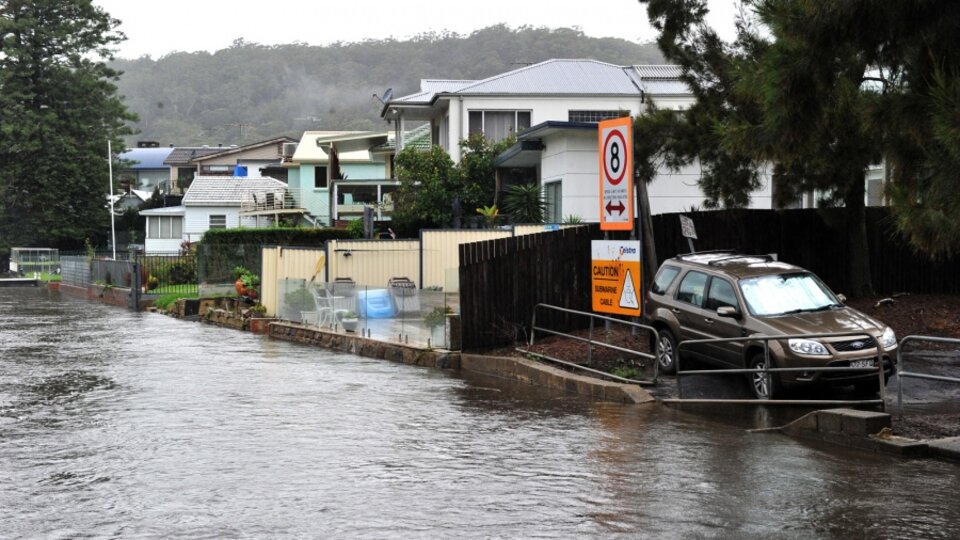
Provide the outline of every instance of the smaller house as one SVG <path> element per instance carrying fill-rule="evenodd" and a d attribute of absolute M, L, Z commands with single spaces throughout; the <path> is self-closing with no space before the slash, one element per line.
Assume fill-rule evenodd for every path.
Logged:
<path fill-rule="evenodd" d="M 114 211 L 119 214 L 133 208 L 139 208 L 148 200 L 152 197 L 153 192 L 149 191 L 134 189 L 131 188 L 119 195 L 114 196 Z"/>
<path fill-rule="evenodd" d="M 280 201 L 285 199 L 286 183 L 267 177 L 211 177 L 197 176 L 193 181 L 183 198 L 181 206 L 144 210 L 139 213 L 146 218 L 145 253 L 163 253 L 178 252 L 183 241 L 198 242 L 207 230 L 220 228 L 257 227 L 262 224 L 264 213 L 250 208 L 250 202 L 267 199 L 267 194 Z M 283 211 L 283 207 L 270 210 L 274 215 Z"/>

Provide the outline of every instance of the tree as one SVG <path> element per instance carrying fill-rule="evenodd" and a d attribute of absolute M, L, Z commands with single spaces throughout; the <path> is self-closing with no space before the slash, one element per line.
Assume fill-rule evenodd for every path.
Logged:
<path fill-rule="evenodd" d="M 649 19 L 661 33 L 658 42 L 666 57 L 682 66 L 685 81 L 692 87 L 698 103 L 684 114 L 684 124 L 671 132 L 675 140 L 671 151 L 686 158 L 697 157 L 706 169 L 701 185 L 711 202 L 723 201 L 726 206 L 744 206 L 749 200 L 749 193 L 758 187 L 757 173 L 766 162 L 774 164 L 774 177 L 795 193 L 817 190 L 826 194 L 825 200 L 848 209 L 848 224 L 845 230 L 852 295 L 864 295 L 872 289 L 865 221 L 865 169 L 880 160 L 879 138 L 868 121 L 877 104 L 877 93 L 865 85 L 871 65 L 854 47 L 824 47 L 814 37 L 816 3 L 793 0 L 752 0 L 744 4 L 756 7 L 757 18 L 744 11 L 738 20 L 736 41 L 727 44 L 704 24 L 705 0 L 640 0 L 648 5 Z"/>
<path fill-rule="evenodd" d="M 111 140 L 118 153 L 122 148 L 121 136 L 130 133 L 123 123 L 136 119 L 127 110 L 116 93 L 117 72 L 107 67 L 100 59 L 111 57 L 110 47 L 124 38 L 113 29 L 120 23 L 88 0 L 8 0 L 0 4 L 0 252 L 16 245 L 43 245 L 65 249 L 81 248 L 85 239 L 103 240 L 109 228 L 105 194 L 108 190 L 107 140 Z"/>
<path fill-rule="evenodd" d="M 440 147 L 435 145 L 425 152 L 411 146 L 406 147 L 395 157 L 396 175 L 400 183 L 397 193 L 394 212 L 392 218 L 399 233 L 405 236 L 411 235 L 425 227 L 460 227 L 462 215 L 474 215 L 474 209 L 495 205 L 498 188 L 495 175 L 494 158 L 515 142 L 511 137 L 493 144 L 480 134 L 475 134 L 459 142 L 462 152 L 461 163 L 454 165 L 448 154 Z"/>

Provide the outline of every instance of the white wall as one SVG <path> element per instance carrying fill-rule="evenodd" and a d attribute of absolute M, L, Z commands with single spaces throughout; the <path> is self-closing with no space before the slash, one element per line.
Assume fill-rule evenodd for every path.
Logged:
<path fill-rule="evenodd" d="M 211 215 L 226 215 L 226 228 L 234 228 L 242 226 L 249 227 L 256 227 L 256 222 L 255 218 L 249 216 L 241 218 L 239 207 L 195 207 L 191 206 L 186 209 L 183 233 L 185 237 L 195 241 L 199 235 L 201 235 L 209 229 L 209 220 Z"/>
<path fill-rule="evenodd" d="M 570 131 L 543 139 L 546 149 L 542 152 L 541 171 L 541 184 L 558 180 L 562 181 L 561 196 L 561 217 L 573 215 L 579 216 L 584 222 L 598 222 L 600 218 L 599 213 L 599 164 L 597 136 L 595 131 L 575 132 Z"/>
<path fill-rule="evenodd" d="M 157 253 L 179 253 L 183 239 L 151 239 L 149 238 L 145 240 L 144 248 L 144 252 L 148 254 Z"/>
<path fill-rule="evenodd" d="M 541 185 L 562 179 L 561 215 L 565 217 L 573 214 L 581 217 L 584 222 L 598 222 L 600 218 L 598 145 L 595 132 L 583 133 L 567 131 L 544 139 L 545 149 L 542 155 L 541 168 Z M 647 188 L 652 214 L 658 214 L 689 211 L 693 207 L 704 209 L 704 195 L 699 187 L 700 166 L 696 163 L 675 172 L 664 169 Z M 767 209 L 772 208 L 772 186 L 768 169 L 761 172 L 761 188 L 751 195 L 750 208 Z"/>

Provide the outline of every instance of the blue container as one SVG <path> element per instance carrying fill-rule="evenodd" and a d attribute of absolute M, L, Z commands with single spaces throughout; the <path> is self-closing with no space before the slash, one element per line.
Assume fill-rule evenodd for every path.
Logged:
<path fill-rule="evenodd" d="M 357 302 L 360 316 L 368 318 L 389 318 L 395 316 L 395 309 L 390 295 L 388 289 L 372 289 L 364 291 L 358 291 L 357 296 Z"/>

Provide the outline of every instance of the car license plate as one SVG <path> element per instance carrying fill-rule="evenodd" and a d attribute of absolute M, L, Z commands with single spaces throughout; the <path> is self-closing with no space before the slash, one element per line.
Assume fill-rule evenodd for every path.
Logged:
<path fill-rule="evenodd" d="M 870 367 L 875 367 L 875 359 L 864 359 L 862 360 L 854 360 L 850 362 L 850 366 L 855 368 Z"/>

